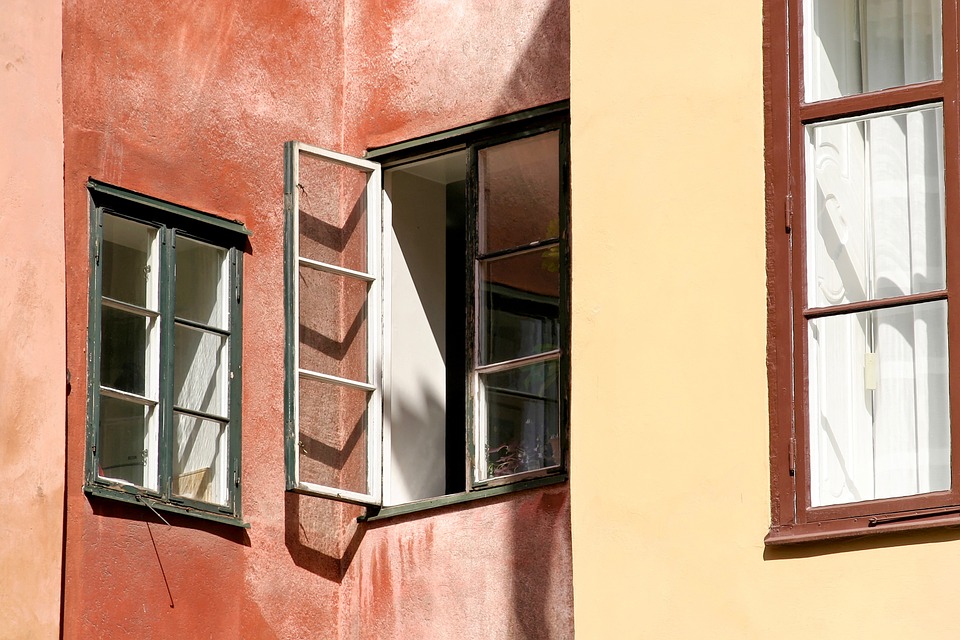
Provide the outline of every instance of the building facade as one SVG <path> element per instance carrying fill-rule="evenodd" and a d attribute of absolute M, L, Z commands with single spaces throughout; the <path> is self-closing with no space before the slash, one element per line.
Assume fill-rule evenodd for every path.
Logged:
<path fill-rule="evenodd" d="M 957 3 L 780 1 L 647 3 L 574 0 L 153 3 L 7 0 L 1 29 L 0 262 L 0 431 L 5 523 L 0 529 L 1 637 L 370 638 L 643 638 L 956 637 L 959 625 L 949 618 L 960 448 L 950 447 L 957 383 L 949 370 L 953 318 L 946 313 L 942 343 L 916 337 L 936 322 L 912 322 L 892 349 L 888 321 L 819 342 L 828 319 L 950 302 L 953 269 L 958 117 Z M 844 209 L 849 230 L 871 225 L 881 239 L 869 270 L 897 283 L 903 263 L 913 290 L 807 304 L 812 282 L 850 286 L 836 258 L 870 253 L 839 234 L 829 180 L 885 175 L 884 188 L 847 188 L 876 204 Z M 917 389 L 885 405 L 892 370 Z M 886 421 L 890 407 L 912 407 L 910 420 Z M 913 155 L 890 151 L 898 126 Z M 896 248 L 906 234 L 916 238 L 907 261 Z M 923 213 L 899 214 L 898 197 Z"/>

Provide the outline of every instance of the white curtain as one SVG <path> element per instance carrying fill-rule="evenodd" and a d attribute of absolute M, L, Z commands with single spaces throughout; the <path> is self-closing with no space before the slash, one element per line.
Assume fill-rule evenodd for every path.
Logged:
<path fill-rule="evenodd" d="M 946 348 L 946 302 L 940 302 L 824 318 L 809 322 L 809 404 L 812 505 L 817 506 L 907 495 L 949 488 L 949 431 Z M 817 307 L 938 290 L 945 287 L 942 140 L 942 109 L 939 105 L 911 111 L 876 115 L 872 118 L 807 127 L 807 248 L 808 306 Z M 923 0 L 833 0 L 806 4 L 809 29 L 806 40 L 807 99 L 823 99 L 938 78 L 940 64 L 939 3 Z"/>
<path fill-rule="evenodd" d="M 229 495 L 227 488 L 228 458 L 229 368 L 228 339 L 216 333 L 177 324 L 174 330 L 174 407 L 203 412 L 225 418 L 222 422 L 205 420 L 176 412 L 174 471 L 174 493 L 192 499 L 224 505 Z M 227 322 L 227 295 L 226 252 L 222 249 L 178 236 L 177 248 L 176 317 L 224 328 Z"/>

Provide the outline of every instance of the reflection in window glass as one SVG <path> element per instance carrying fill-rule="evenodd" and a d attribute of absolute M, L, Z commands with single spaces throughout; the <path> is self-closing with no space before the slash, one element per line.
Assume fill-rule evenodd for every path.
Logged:
<path fill-rule="evenodd" d="M 481 212 L 480 233 L 482 254 L 519 247 L 530 243 L 559 237 L 560 177 L 559 150 L 559 132 L 553 131 L 547 133 L 481 149 L 478 153 L 481 186 L 479 195 Z"/>
<path fill-rule="evenodd" d="M 559 417 L 558 391 L 559 387 L 558 360 L 542 362 L 495 373 L 481 375 L 485 403 L 487 431 L 486 442 L 486 477 L 491 478 L 535 470 L 560 464 Z"/>
<path fill-rule="evenodd" d="M 304 369 L 363 382 L 368 380 L 367 294 L 370 286 L 367 282 L 354 277 L 337 275 L 308 267 L 301 266 L 299 270 L 299 285 L 301 297 L 299 323 L 299 366 Z"/>
<path fill-rule="evenodd" d="M 808 306 L 815 307 L 894 297 L 943 289 L 946 283 L 942 106 L 882 114 L 843 122 L 807 126 L 807 217 Z"/>
<path fill-rule="evenodd" d="M 559 348 L 559 246 L 553 246 L 544 250 L 527 252 L 493 260 L 481 261 L 480 285 L 481 296 L 480 363 L 485 364 L 505 361 L 546 352 Z"/>
<path fill-rule="evenodd" d="M 368 461 L 367 441 L 369 392 L 344 386 L 322 382 L 307 378 L 300 378 L 299 408 L 300 424 L 298 448 L 301 481 L 324 486 L 331 486 L 361 494 L 369 493 L 367 469 Z"/>

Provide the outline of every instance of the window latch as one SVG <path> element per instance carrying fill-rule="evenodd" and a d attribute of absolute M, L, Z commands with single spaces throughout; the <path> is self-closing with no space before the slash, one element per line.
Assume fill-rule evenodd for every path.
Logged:
<path fill-rule="evenodd" d="M 796 439 L 792 436 L 789 441 L 788 461 L 789 467 L 789 472 L 790 476 L 795 476 L 796 472 Z"/>
<path fill-rule="evenodd" d="M 868 522 L 870 527 L 890 523 L 927 518 L 932 518 L 945 515 L 960 514 L 960 507 L 951 507 L 949 508 L 937 509 L 915 512 L 911 512 L 899 514 L 894 514 L 886 516 L 877 516 L 869 518 Z"/>
<path fill-rule="evenodd" d="M 171 526 L 169 522 L 150 504 L 150 502 L 144 499 L 143 499 L 139 494 L 135 496 L 136 500 L 148 507 L 163 523 L 169 527 Z"/>
<path fill-rule="evenodd" d="M 785 198 L 784 207 L 784 218 L 785 232 L 790 233 L 792 229 L 793 207 L 793 198 L 792 193 L 788 193 Z"/>

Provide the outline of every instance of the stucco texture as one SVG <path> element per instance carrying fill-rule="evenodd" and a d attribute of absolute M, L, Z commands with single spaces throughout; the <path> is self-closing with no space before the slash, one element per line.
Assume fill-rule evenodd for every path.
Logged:
<path fill-rule="evenodd" d="M 957 638 L 960 622 L 952 618 L 954 577 L 960 570 L 960 533 L 949 530 L 775 550 L 763 548 L 770 518 L 766 357 L 766 328 L 762 7 L 760 0 L 732 3 L 693 1 L 656 3 L 573 0 L 572 4 L 573 346 L 572 512 L 576 633 L 580 638 Z"/>
<path fill-rule="evenodd" d="M 67 526 L 64 636 L 69 638 L 135 635 L 142 638 L 510 638 L 571 637 L 572 592 L 567 489 L 562 486 L 371 525 L 357 523 L 358 508 L 284 492 L 283 413 L 282 142 L 293 139 L 350 152 L 568 97 L 567 5 L 547 0 L 486 3 L 271 0 L 133 4 L 116 0 L 69 0 L 64 3 L 64 102 L 68 344 L 75 391 L 68 397 Z M 253 233 L 244 257 L 243 332 L 243 517 L 252 526 L 247 530 L 171 515 L 169 528 L 147 509 L 83 495 L 89 211 L 84 186 L 88 176 L 245 223 Z M 452 33 L 460 33 L 465 45 L 451 46 Z M 436 27 L 455 17 L 449 30 Z M 465 79 L 450 83 L 449 73 Z"/>
<path fill-rule="evenodd" d="M 8 0 L 2 3 L 3 19 L 0 23 L 0 144 L 0 302 L 0 483 L 4 488 L 0 495 L 0 608 L 0 636 L 15 638 L 57 638 L 59 628 L 63 506 L 64 389 L 66 382 L 63 297 L 64 291 L 64 256 L 62 202 L 63 145 L 60 78 L 61 3 L 47 0 Z"/>

